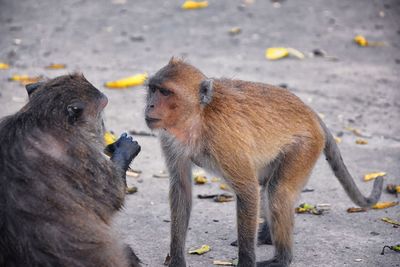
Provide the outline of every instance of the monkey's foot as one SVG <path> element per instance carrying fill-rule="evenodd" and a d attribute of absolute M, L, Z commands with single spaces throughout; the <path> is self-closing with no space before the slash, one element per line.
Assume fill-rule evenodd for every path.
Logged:
<path fill-rule="evenodd" d="M 281 262 L 274 258 L 269 260 L 261 262 L 257 262 L 256 266 L 259 267 L 289 267 L 289 263 Z"/>

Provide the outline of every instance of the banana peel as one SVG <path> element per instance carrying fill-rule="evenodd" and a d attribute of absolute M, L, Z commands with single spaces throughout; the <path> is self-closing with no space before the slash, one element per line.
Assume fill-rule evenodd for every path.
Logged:
<path fill-rule="evenodd" d="M 61 69 L 65 69 L 66 67 L 66 65 L 65 64 L 53 63 L 55 64 L 51 64 L 45 67 L 47 69 L 54 69 L 52 70 Z"/>
<path fill-rule="evenodd" d="M 400 222 L 399 222 L 388 217 L 385 217 L 381 218 L 381 220 L 387 223 L 391 224 L 395 226 L 400 227 Z"/>
<path fill-rule="evenodd" d="M 371 42 L 367 40 L 364 36 L 360 35 L 356 35 L 353 40 L 355 43 L 362 47 L 373 46 L 385 46 L 385 43 L 383 42 Z"/>
<path fill-rule="evenodd" d="M 265 52 L 265 57 L 270 60 L 276 60 L 287 57 L 290 55 L 296 57 L 300 59 L 304 59 L 305 57 L 303 53 L 298 50 L 293 48 L 279 47 L 270 47 L 272 48 L 267 48 Z"/>
<path fill-rule="evenodd" d="M 383 209 L 393 207 L 398 205 L 400 203 L 398 202 L 380 202 L 376 203 L 376 204 L 372 206 L 372 209 Z"/>
<path fill-rule="evenodd" d="M 1 62 L 0 63 L 0 70 L 10 69 L 8 68 L 10 68 L 9 64 L 8 64 Z"/>
<path fill-rule="evenodd" d="M 210 251 L 211 249 L 212 248 L 208 245 L 202 245 L 200 248 L 194 249 L 189 250 L 189 254 L 195 254 L 200 255 L 205 254 L 205 253 Z"/>
<path fill-rule="evenodd" d="M 109 88 L 114 89 L 118 89 L 136 86 L 143 85 L 147 79 L 148 78 L 148 74 L 146 73 L 141 73 L 143 74 L 139 74 L 132 76 L 113 81 L 107 82 L 105 84 L 106 87 Z"/>
<path fill-rule="evenodd" d="M 368 141 L 364 139 L 360 138 L 359 138 L 357 139 L 356 139 L 355 143 L 361 145 L 369 144 L 368 143 Z"/>
<path fill-rule="evenodd" d="M 396 194 L 396 195 L 400 193 L 400 185 L 390 184 L 388 184 L 386 188 L 387 192 L 391 194 Z"/>
<path fill-rule="evenodd" d="M 104 142 L 106 146 L 116 142 L 117 141 L 117 137 L 115 136 L 113 132 L 107 131 L 106 131 L 104 135 Z"/>
<path fill-rule="evenodd" d="M 369 209 L 366 208 L 356 207 L 350 207 L 352 208 L 348 208 L 347 211 L 349 213 L 365 212 Z"/>
<path fill-rule="evenodd" d="M 233 259 L 235 260 L 215 260 L 213 261 L 213 265 L 224 266 L 237 266 L 238 264 L 238 259 Z"/>
<path fill-rule="evenodd" d="M 193 1 L 186 1 L 182 4 L 181 8 L 186 10 L 199 9 L 208 7 L 208 1 L 199 1 L 201 2 Z"/>
<path fill-rule="evenodd" d="M 384 252 L 385 248 L 388 248 L 393 251 L 398 252 L 400 253 L 400 244 L 396 244 L 398 245 L 389 246 L 385 245 L 382 250 L 381 255 L 384 255 Z"/>
<path fill-rule="evenodd" d="M 323 209 L 319 209 L 315 206 L 307 203 L 302 203 L 297 207 L 295 208 L 295 212 L 298 213 L 309 213 L 315 215 L 322 215 L 324 211 Z"/>
<path fill-rule="evenodd" d="M 368 181 L 378 178 L 376 177 L 384 176 L 388 173 L 385 172 L 376 172 L 372 173 L 369 173 L 364 175 L 364 181 Z"/>

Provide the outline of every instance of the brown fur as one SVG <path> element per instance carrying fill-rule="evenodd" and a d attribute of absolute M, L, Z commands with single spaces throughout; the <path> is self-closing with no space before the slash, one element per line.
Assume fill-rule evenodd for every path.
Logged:
<path fill-rule="evenodd" d="M 102 111 L 108 99 L 81 75 L 66 75 L 43 83 L 27 86 L 29 101 L 18 113 L 2 119 L 0 125 L 0 266 L 113 266 L 128 267 L 139 266 L 139 261 L 130 248 L 120 242 L 113 233 L 110 225 L 112 216 L 122 207 L 125 195 L 125 179 L 122 161 L 106 159 L 102 153 L 103 145 L 103 128 Z M 116 156 L 120 158 L 122 152 L 130 154 L 129 148 L 137 148 L 132 141 L 121 138 Z M 122 143 L 127 146 L 122 150 Z"/>
<path fill-rule="evenodd" d="M 257 231 L 257 224 L 259 201 L 259 183 L 262 187 L 264 214 L 267 221 L 263 228 L 265 233 L 275 246 L 275 257 L 269 261 L 260 263 L 256 266 L 288 266 L 292 259 L 292 235 L 294 220 L 294 204 L 312 169 L 319 156 L 326 146 L 332 148 L 332 136 L 326 133 L 326 128 L 315 113 L 298 98 L 287 90 L 266 84 L 226 79 L 209 79 L 193 66 L 179 60 L 172 59 L 169 63 L 150 79 L 146 113 L 146 121 L 151 129 L 161 129 L 161 143 L 171 175 L 170 196 L 172 221 L 171 232 L 171 250 L 172 262 L 170 266 L 185 266 L 183 250 L 191 204 L 190 162 L 222 175 L 237 195 L 239 266 L 255 266 L 254 242 Z M 330 151 L 330 164 L 341 169 L 345 168 L 337 148 Z M 355 192 L 355 184 L 345 182 L 346 192 Z M 376 202 L 379 196 L 375 194 L 368 204 Z M 351 176 L 341 175 L 343 181 L 352 180 Z M 377 193 L 383 186 L 379 183 L 374 188 Z M 353 194 L 360 196 L 360 203 L 364 204 L 362 195 L 358 192 Z"/>

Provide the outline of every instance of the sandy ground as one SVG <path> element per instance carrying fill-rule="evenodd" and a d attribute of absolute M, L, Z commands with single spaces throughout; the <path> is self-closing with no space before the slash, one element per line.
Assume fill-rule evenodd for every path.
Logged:
<path fill-rule="evenodd" d="M 367 195 L 373 185 L 362 181 L 363 174 L 375 171 L 384 171 L 388 173 L 384 183 L 400 183 L 400 87 L 400 1 L 356 0 L 349 1 L 287 0 L 278 5 L 266 0 L 248 1 L 210 0 L 210 6 L 204 10 L 184 11 L 179 8 L 182 1 L 85 0 L 59 1 L 30 1 L 0 0 L 0 61 L 12 64 L 10 70 L 0 70 L 0 117 L 14 113 L 23 106 L 27 98 L 23 86 L 6 80 L 13 74 L 41 75 L 51 77 L 76 71 L 83 72 L 88 79 L 110 98 L 105 117 L 108 128 L 119 134 L 129 130 L 147 130 L 143 117 L 145 87 L 139 87 L 123 90 L 110 90 L 103 87 L 103 82 L 142 72 L 153 73 L 167 62 L 171 56 L 183 57 L 200 68 L 207 76 L 235 78 L 278 84 L 284 83 L 316 111 L 323 114 L 325 121 L 334 134 L 343 133 L 343 141 L 340 145 L 343 157 L 361 190 Z M 386 216 L 400 221 L 400 207 L 354 214 L 347 214 L 346 209 L 353 206 L 322 157 L 314 171 L 307 186 L 316 191 L 302 194 L 299 203 L 331 203 L 331 210 L 323 216 L 296 215 L 294 267 L 317 266 L 400 266 L 400 254 L 388 251 L 384 256 L 380 255 L 382 246 L 400 243 L 400 230 L 379 220 Z M 134 168 L 142 170 L 140 178 L 129 178 L 129 183 L 139 187 L 138 193 L 127 196 L 126 209 L 116 217 L 115 224 L 121 237 L 134 247 L 146 266 L 161 266 L 168 251 L 169 234 L 168 179 L 151 177 L 165 168 L 157 139 L 153 137 L 136 137 L 142 146 L 142 152 L 133 164 Z M 236 237 L 234 202 L 222 204 L 195 198 L 186 248 L 207 244 L 213 249 L 203 256 L 187 255 L 188 266 L 212 266 L 213 259 L 230 259 L 236 257 L 237 249 L 229 245 Z M 338 60 L 333 61 L 326 58 L 286 59 L 272 62 L 264 58 L 265 48 L 275 46 L 294 47 L 308 54 L 314 49 L 322 49 Z M 356 34 L 362 34 L 372 41 L 383 41 L 386 45 L 382 47 L 359 47 L 351 41 Z M 209 183 L 202 186 L 194 186 L 194 195 L 201 193 L 220 193 L 219 183 Z M 356 137 L 344 127 L 358 128 L 368 141 L 367 145 L 355 145 Z M 261 246 L 257 248 L 257 258 L 264 261 L 272 255 L 272 246 Z M 67 70 L 47 70 L 43 68 L 50 63 L 67 63 Z M 234 36 L 228 35 L 228 29 L 239 26 L 243 32 Z M 383 192 L 382 201 L 396 201 L 395 196 Z"/>

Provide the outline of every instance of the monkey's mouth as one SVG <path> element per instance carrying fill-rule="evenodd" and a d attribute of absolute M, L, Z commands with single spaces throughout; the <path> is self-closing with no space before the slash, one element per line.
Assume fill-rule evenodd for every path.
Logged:
<path fill-rule="evenodd" d="M 147 124 L 149 127 L 158 122 L 162 120 L 160 119 L 148 117 L 146 117 L 145 120 Z"/>

